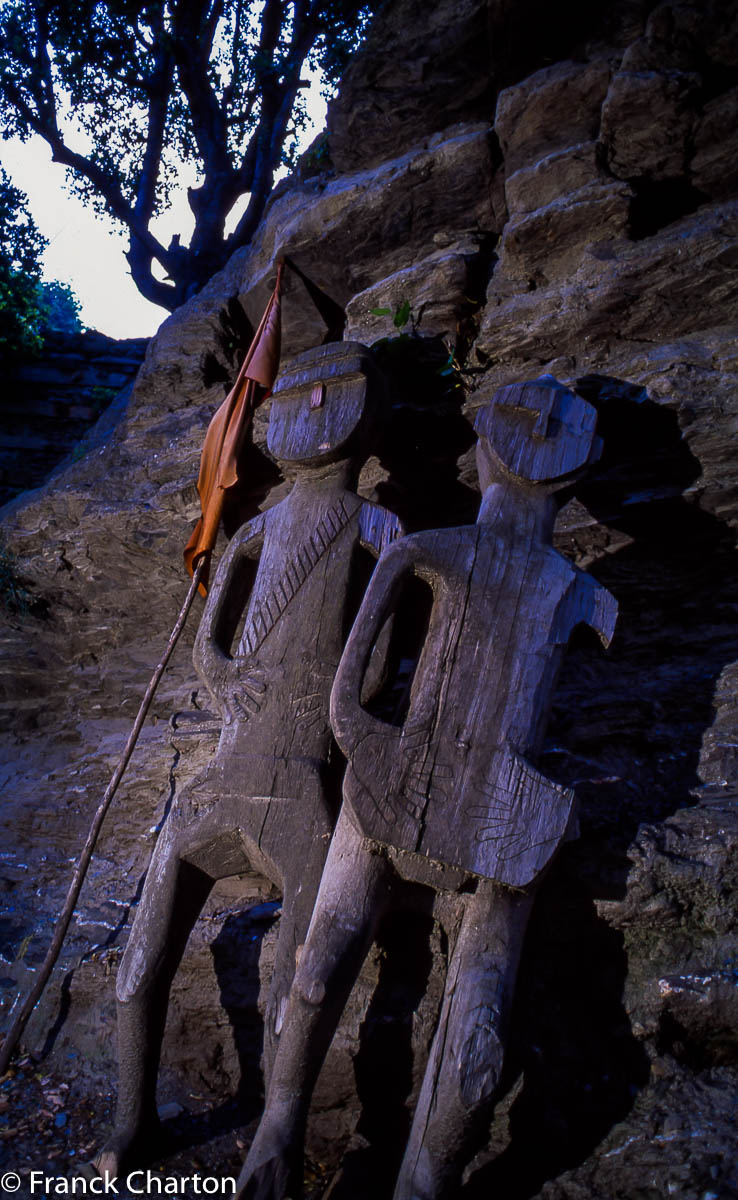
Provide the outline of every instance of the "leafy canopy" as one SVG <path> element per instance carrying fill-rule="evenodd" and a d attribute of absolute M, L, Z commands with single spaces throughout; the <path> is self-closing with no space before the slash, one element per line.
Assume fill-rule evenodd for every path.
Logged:
<path fill-rule="evenodd" d="M 328 88 L 335 82 L 365 28 L 371 6 L 364 0 L 104 0 L 3 0 L 0 6 L 0 129 L 5 136 L 39 134 L 50 144 L 54 159 L 69 168 L 73 188 L 98 211 L 108 213 L 129 233 L 128 261 L 141 294 L 171 310 L 202 285 L 236 248 L 249 241 L 261 217 L 279 165 L 293 163 L 296 135 L 305 122 L 303 66 L 322 69 Z M 187 193 L 196 224 L 189 247 L 182 246 L 178 235 L 165 247 L 151 231 L 152 219 L 167 208 L 182 162 L 196 163 L 200 182 Z M 233 235 L 225 236 L 225 220 L 238 199 L 247 193 L 250 199 Z"/>
<path fill-rule="evenodd" d="M 39 232 L 27 208 L 27 196 L 13 184 L 0 166 L 0 359 L 33 354 L 40 350 L 45 334 L 51 329 L 74 333 L 82 328 L 79 318 L 79 304 L 67 283 L 41 282 L 41 256 L 48 242 Z"/>
<path fill-rule="evenodd" d="M 21 190 L 14 186 L 4 170 L 0 165 L 0 262 L 5 270 L 14 273 L 22 272 L 32 278 L 40 277 L 40 259 L 48 241 L 39 231 L 26 207 L 27 197 Z"/>
<path fill-rule="evenodd" d="M 79 316 L 81 306 L 70 285 L 59 281 L 41 282 L 40 289 L 41 302 L 45 310 L 43 318 L 44 331 L 50 331 L 66 333 L 74 333 L 82 331 L 84 327 Z"/>

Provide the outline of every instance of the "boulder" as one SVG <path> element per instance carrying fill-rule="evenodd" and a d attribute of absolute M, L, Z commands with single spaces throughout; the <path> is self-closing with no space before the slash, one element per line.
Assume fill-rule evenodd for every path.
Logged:
<path fill-rule="evenodd" d="M 702 114 L 693 128 L 694 154 L 689 164 L 693 186 L 702 193 L 716 201 L 735 194 L 738 187 L 737 168 L 731 166 L 738 157 L 738 90 L 734 88 L 710 101 L 704 107 Z"/>
<path fill-rule="evenodd" d="M 696 102 L 701 80 L 696 73 L 623 70 L 616 74 L 610 85 L 602 111 L 601 134 L 610 171 L 619 179 L 647 178 L 653 181 L 678 178 L 685 175 L 688 143 L 695 117 Z"/>
<path fill-rule="evenodd" d="M 554 153 L 565 151 L 596 136 L 600 126 L 602 105 L 606 95 L 610 78 L 610 69 L 606 60 L 596 59 L 590 63 L 562 62 L 535 72 L 514 86 L 503 90 L 498 97 L 495 116 L 495 129 L 503 152 L 507 177 L 511 176 L 522 167 L 527 167 Z"/>

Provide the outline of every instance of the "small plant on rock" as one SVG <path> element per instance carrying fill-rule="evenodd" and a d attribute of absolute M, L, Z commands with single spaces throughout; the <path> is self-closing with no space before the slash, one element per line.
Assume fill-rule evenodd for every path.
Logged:
<path fill-rule="evenodd" d="M 7 611 L 21 615 L 25 615 L 29 610 L 32 600 L 31 594 L 20 580 L 17 569 L 17 560 L 11 551 L 0 542 L 0 604 Z"/>
<path fill-rule="evenodd" d="M 405 299 L 393 311 L 391 307 L 378 307 L 370 309 L 371 314 L 378 317 L 390 316 L 397 333 L 389 335 L 374 343 L 374 348 L 382 354 L 396 350 L 404 349 L 403 344 L 413 338 L 418 348 L 418 359 L 446 381 L 442 389 L 446 396 L 458 400 L 463 397 L 464 384 L 462 376 L 462 368 L 456 356 L 455 350 L 439 338 L 423 338 L 417 333 L 416 322 L 409 300 Z M 411 332 L 407 332 L 405 326 L 411 324 Z"/>
<path fill-rule="evenodd" d="M 370 309 L 371 314 L 378 317 L 391 316 L 395 328 L 401 332 L 408 323 L 412 320 L 413 332 L 415 328 L 415 323 L 412 317 L 412 312 L 410 302 L 406 299 L 398 305 L 393 313 L 391 307 L 378 307 Z M 410 336 L 406 333 L 400 333 L 399 336 L 404 337 Z"/>

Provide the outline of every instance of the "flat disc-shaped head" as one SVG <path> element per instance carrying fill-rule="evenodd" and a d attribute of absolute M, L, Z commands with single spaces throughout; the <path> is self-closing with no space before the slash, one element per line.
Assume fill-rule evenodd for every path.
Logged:
<path fill-rule="evenodd" d="M 499 389 L 488 404 L 479 410 L 475 422 L 476 433 L 486 442 L 491 454 L 506 474 L 535 483 L 551 482 L 567 477 L 598 457 L 601 445 L 595 434 L 597 411 L 582 398 L 549 375 L 531 382 L 511 385 Z"/>
<path fill-rule="evenodd" d="M 308 351 L 291 360 L 281 372 L 274 386 L 267 438 L 268 451 L 279 461 L 313 465 L 359 454 L 383 404 L 385 393 L 384 382 L 368 349 L 357 343 L 331 343 Z"/>

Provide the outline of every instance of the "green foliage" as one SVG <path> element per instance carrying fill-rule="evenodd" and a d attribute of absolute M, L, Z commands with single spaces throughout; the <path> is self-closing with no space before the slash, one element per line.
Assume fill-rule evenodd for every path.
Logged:
<path fill-rule="evenodd" d="M 0 605 L 7 611 L 23 615 L 28 612 L 32 599 L 31 594 L 21 581 L 17 572 L 17 561 L 14 555 L 4 544 L 0 542 Z"/>
<path fill-rule="evenodd" d="M 37 351 L 42 343 L 43 310 L 39 302 L 40 257 L 46 244 L 26 207 L 27 196 L 13 185 L 4 170 L 0 166 L 0 357 Z"/>
<path fill-rule="evenodd" d="M 72 332 L 82 328 L 78 315 L 79 305 L 69 285 L 57 282 L 45 283 L 40 280 L 41 266 L 40 259 L 47 242 L 38 230 L 27 208 L 27 195 L 13 185 L 0 166 L 0 359 L 37 354 L 42 346 L 45 333 L 52 328 Z"/>
<path fill-rule="evenodd" d="M 379 339 L 372 348 L 388 361 L 401 355 L 405 360 L 408 354 L 427 372 L 431 372 L 438 377 L 441 390 L 446 398 L 457 400 L 464 390 L 463 372 L 454 351 L 439 339 L 424 339 L 416 333 L 416 320 L 409 300 L 405 299 L 393 309 L 386 306 L 371 308 L 369 313 L 378 317 L 392 317 L 392 324 L 398 332 Z M 404 331 L 408 323 L 413 328 L 411 333 Z M 414 343 L 412 351 L 408 346 L 409 341 Z M 439 360 L 439 346 L 442 352 Z"/>
<path fill-rule="evenodd" d="M 379 317 L 388 316 L 392 316 L 393 324 L 398 330 L 402 330 L 412 318 L 412 312 L 409 300 L 403 300 L 397 307 L 393 313 L 391 307 L 377 307 L 369 310 L 371 314 Z"/>
<path fill-rule="evenodd" d="M 450 351 L 447 360 L 442 366 L 438 368 L 438 373 L 441 377 L 449 379 L 453 388 L 463 388 L 463 382 L 461 376 L 461 367 L 453 351 Z"/>
<path fill-rule="evenodd" d="M 28 356 L 38 353 L 43 343 L 43 310 L 39 303 L 38 285 L 33 278 L 22 273 L 9 271 L 0 260 L 0 361 L 13 357 Z"/>
<path fill-rule="evenodd" d="M 80 305 L 69 284 L 57 281 L 41 282 L 39 286 L 40 301 L 44 310 L 43 323 L 43 330 L 67 333 L 81 332 L 85 327 L 79 317 Z"/>
<path fill-rule="evenodd" d="M 40 259 L 48 242 L 41 234 L 27 208 L 27 195 L 14 186 L 1 165 L 0 167 L 0 255 L 7 270 L 13 273 L 22 273 L 32 278 L 38 278 L 40 274 Z"/>
<path fill-rule="evenodd" d="M 393 323 L 397 329 L 403 329 L 411 317 L 411 310 L 409 301 L 405 300 L 397 309 L 393 317 Z"/>
<path fill-rule="evenodd" d="M 315 140 L 302 159 L 304 173 L 329 170 L 332 165 L 328 132 L 324 131 Z"/>
<path fill-rule="evenodd" d="M 69 183 L 96 211 L 108 213 L 130 237 L 129 260 L 134 281 L 146 297 L 171 309 L 201 286 L 238 245 L 247 243 L 259 222 L 279 164 L 294 164 L 296 137 L 307 121 L 303 75 L 305 66 L 324 71 L 325 86 L 332 89 L 363 33 L 372 7 L 362 0 L 128 0 L 4 0 L 0 7 L 0 133 L 26 138 L 33 132 L 45 137 L 57 161 L 69 168 Z M 184 161 L 196 166 L 200 181 L 188 194 L 196 225 L 189 248 L 175 238 L 165 247 L 151 231 L 151 220 L 167 208 Z M 240 197 L 249 193 L 249 203 L 233 235 L 224 238 L 224 221 Z M 156 259 L 171 282 L 165 283 L 151 272 Z M 80 132 L 88 149 L 78 152 Z"/>

